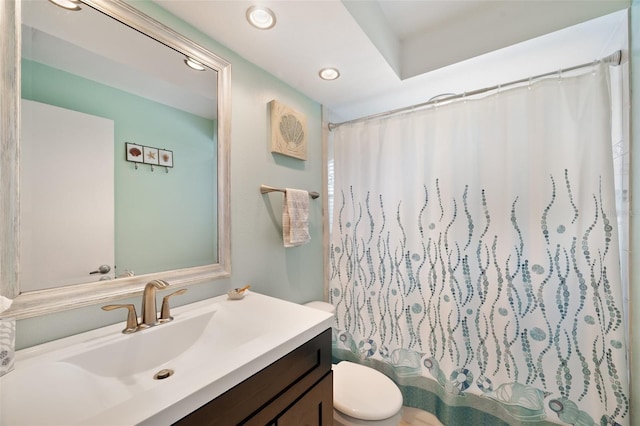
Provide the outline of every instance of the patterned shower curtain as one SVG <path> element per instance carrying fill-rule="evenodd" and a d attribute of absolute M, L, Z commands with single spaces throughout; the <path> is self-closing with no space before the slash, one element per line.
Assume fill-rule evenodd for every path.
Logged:
<path fill-rule="evenodd" d="M 350 360 L 374 367 L 397 381 L 406 404 L 434 413 L 445 425 L 554 424 L 597 425 L 629 425 L 629 400 L 613 170 L 608 66 L 600 64 L 582 75 L 560 75 L 479 98 L 468 99 L 403 114 L 338 127 L 333 133 L 335 186 L 330 255 L 331 267 L 330 300 L 337 310 L 334 331 L 334 361 Z"/>

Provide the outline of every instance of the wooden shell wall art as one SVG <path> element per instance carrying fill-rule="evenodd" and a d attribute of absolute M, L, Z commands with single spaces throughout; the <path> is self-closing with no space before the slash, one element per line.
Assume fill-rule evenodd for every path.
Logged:
<path fill-rule="evenodd" d="M 125 143 L 126 149 L 126 160 L 135 163 L 135 169 L 138 170 L 138 163 L 150 164 L 151 171 L 154 171 L 154 165 L 165 167 L 165 170 L 168 174 L 168 169 L 173 167 L 173 151 L 162 149 L 140 145 L 128 142 Z"/>
<path fill-rule="evenodd" d="M 303 160 L 307 160 L 307 124 L 306 117 L 302 114 L 283 104 L 273 99 L 269 104 L 270 109 L 271 129 L 271 152 L 277 153 Z"/>

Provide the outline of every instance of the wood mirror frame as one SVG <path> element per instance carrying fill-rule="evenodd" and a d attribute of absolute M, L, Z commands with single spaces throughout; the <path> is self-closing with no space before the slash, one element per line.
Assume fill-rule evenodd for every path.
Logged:
<path fill-rule="evenodd" d="M 218 198 L 217 202 L 218 262 L 208 265 L 155 273 L 107 281 L 66 286 L 51 289 L 27 292 L 20 292 L 20 237 L 19 211 L 20 205 L 19 168 L 20 150 L 21 6 L 20 0 L 7 0 L 0 5 L 0 26 L 3 30 L 3 35 L 0 39 L 0 49 L 2 73 L 0 77 L 0 147 L 1 151 L 0 172 L 2 191 L 0 198 L 0 239 L 2 243 L 0 254 L 0 295 L 13 301 L 10 308 L 0 313 L 0 317 L 27 318 L 110 301 L 140 294 L 148 280 L 161 279 L 168 281 L 171 287 L 180 287 L 230 276 L 231 270 L 230 254 L 229 173 L 230 119 L 231 106 L 230 92 L 231 64 L 222 58 L 120 0 L 81 0 L 85 4 L 138 31 L 204 64 L 217 72 L 218 101 L 218 149 Z"/>

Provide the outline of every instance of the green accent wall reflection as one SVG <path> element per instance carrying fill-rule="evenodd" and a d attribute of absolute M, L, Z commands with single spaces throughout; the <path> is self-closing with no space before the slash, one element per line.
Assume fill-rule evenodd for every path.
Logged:
<path fill-rule="evenodd" d="M 22 97 L 28 99 L 114 120 L 115 130 L 114 152 L 115 198 L 115 258 L 118 274 L 130 269 L 138 274 L 212 264 L 217 258 L 217 150 L 216 121 L 191 114 L 184 111 L 35 62 L 22 60 Z M 137 169 L 125 159 L 125 141 L 173 151 L 174 167 L 167 172 L 164 167 L 154 166 L 154 172 L 148 164 L 139 164 Z M 109 200 L 105 200 L 105 208 L 111 208 Z"/>

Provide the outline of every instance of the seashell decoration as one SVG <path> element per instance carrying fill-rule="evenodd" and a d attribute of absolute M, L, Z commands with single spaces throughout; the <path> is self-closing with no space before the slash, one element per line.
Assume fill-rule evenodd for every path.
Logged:
<path fill-rule="evenodd" d="M 282 117 L 280 123 L 280 132 L 284 140 L 287 144 L 290 149 L 294 149 L 298 147 L 304 140 L 304 135 L 305 135 L 303 127 L 299 120 L 294 116 L 289 114 Z"/>
<path fill-rule="evenodd" d="M 129 153 L 134 157 L 139 157 L 142 153 L 142 152 L 139 148 L 135 147 L 133 147 L 129 149 Z"/>
<path fill-rule="evenodd" d="M 271 152 L 277 153 L 304 160 L 307 160 L 307 146 L 306 117 L 293 109 L 273 99 L 269 104 L 270 108 L 271 128 Z"/>

